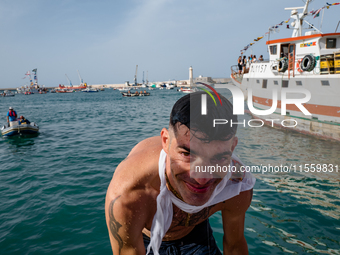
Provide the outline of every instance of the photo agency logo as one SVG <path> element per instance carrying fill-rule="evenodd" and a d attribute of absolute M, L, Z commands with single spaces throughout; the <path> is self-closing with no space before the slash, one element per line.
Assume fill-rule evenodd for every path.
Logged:
<path fill-rule="evenodd" d="M 264 116 L 273 115 L 277 110 L 279 105 L 281 110 L 279 115 L 283 116 L 287 115 L 287 105 L 294 105 L 298 109 L 306 116 L 311 116 L 311 113 L 307 110 L 303 104 L 307 103 L 311 98 L 311 93 L 307 89 L 301 88 L 282 88 L 280 92 L 280 102 L 278 99 L 278 89 L 272 89 L 272 106 L 268 109 L 256 109 L 253 103 L 253 93 L 251 88 L 247 88 L 247 105 L 250 112 L 256 116 Z M 241 122 L 233 122 L 232 120 L 224 119 L 213 119 L 213 128 L 217 125 L 231 125 L 229 126 L 237 125 L 253 127 L 260 127 L 264 126 L 265 122 L 270 123 L 273 128 L 274 124 L 278 124 L 284 127 L 294 127 L 298 125 L 297 119 L 290 119 L 286 118 L 280 119 L 269 118 L 265 119 L 259 119 L 255 118 L 248 121 L 244 120 Z M 232 93 L 233 115 L 244 115 L 245 111 L 244 106 L 245 96 L 243 92 L 239 87 L 232 85 L 225 85 L 224 88 L 226 88 Z M 207 95 L 209 95 L 217 106 L 216 100 L 212 93 L 205 88 L 196 87 L 206 93 L 201 95 L 201 115 L 207 115 Z M 222 102 L 220 97 L 214 88 L 204 83 L 199 82 L 195 84 L 200 84 L 210 89 L 216 96 L 222 107 Z"/>

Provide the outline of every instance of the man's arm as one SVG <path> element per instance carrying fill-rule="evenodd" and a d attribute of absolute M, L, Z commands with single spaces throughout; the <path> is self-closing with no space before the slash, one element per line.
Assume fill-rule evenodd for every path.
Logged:
<path fill-rule="evenodd" d="M 142 231 L 144 227 L 145 222 L 144 217 L 145 213 L 140 209 L 144 207 L 142 207 L 135 194 L 130 194 L 129 196 L 125 195 L 119 195 L 113 198 L 107 194 L 105 206 L 106 221 L 113 253 L 114 255 L 123 254 L 129 254 L 134 255 L 141 254 L 145 255 L 145 250 L 142 235 Z M 131 197 L 137 200 L 137 202 L 131 203 Z"/>
<path fill-rule="evenodd" d="M 225 206 L 222 210 L 222 217 L 224 234 L 223 241 L 223 254 L 248 254 L 248 249 L 246 240 L 244 236 L 244 226 L 245 214 L 250 205 L 252 198 L 252 190 L 242 192 L 237 196 L 225 202 Z"/>

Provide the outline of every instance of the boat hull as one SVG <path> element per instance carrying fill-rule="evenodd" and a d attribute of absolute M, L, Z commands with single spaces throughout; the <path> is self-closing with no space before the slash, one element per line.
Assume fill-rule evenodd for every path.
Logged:
<path fill-rule="evenodd" d="M 264 125 L 278 129 L 290 131 L 295 132 L 325 140 L 330 140 L 340 142 L 340 125 L 335 123 L 331 123 L 323 122 L 316 120 L 311 120 L 299 118 L 292 116 L 286 116 L 284 117 L 278 114 L 274 116 L 275 115 L 263 116 L 259 116 L 254 114 L 249 111 L 247 111 L 254 119 L 262 121 L 256 125 L 260 125 L 263 123 Z M 283 122 L 288 125 L 294 125 L 297 123 L 296 127 L 291 127 L 282 125 L 282 121 Z"/>
<path fill-rule="evenodd" d="M 31 124 L 15 125 L 16 126 L 7 127 L 3 126 L 1 130 L 1 134 L 4 136 L 9 136 L 24 135 L 31 135 L 36 134 L 39 132 L 39 128 L 36 124 L 32 123 Z"/>
<path fill-rule="evenodd" d="M 248 96 L 248 109 L 250 103 L 257 110 L 262 111 L 270 109 L 273 104 L 273 95 L 277 90 L 277 105 L 276 109 L 272 114 L 266 115 L 262 115 L 251 113 L 253 118 L 262 120 L 264 124 L 274 127 L 293 131 L 329 140 L 340 141 L 340 103 L 339 99 L 340 91 L 340 74 L 332 74 L 324 75 L 313 73 L 298 73 L 290 77 L 285 74 L 278 75 L 272 72 L 261 73 L 251 70 L 270 70 L 269 64 L 261 63 L 252 65 L 249 73 L 244 74 L 241 80 L 231 76 L 233 83 L 243 91 L 245 95 L 245 101 Z M 309 91 L 311 95 L 311 99 L 307 102 L 302 105 L 311 115 L 306 115 L 294 104 L 287 104 L 286 109 L 286 116 L 281 111 L 281 99 L 284 89 L 290 90 L 301 89 Z M 290 93 L 286 97 L 291 99 L 304 97 L 304 95 L 297 93 Z M 281 122 L 288 123 L 286 126 Z M 268 65 L 266 69 L 265 65 Z"/>

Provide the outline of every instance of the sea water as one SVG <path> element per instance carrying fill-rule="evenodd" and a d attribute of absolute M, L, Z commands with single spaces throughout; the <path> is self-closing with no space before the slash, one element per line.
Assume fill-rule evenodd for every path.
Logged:
<path fill-rule="evenodd" d="M 150 97 L 123 98 L 119 92 L 109 89 L 96 93 L 77 93 L 34 95 L 17 95 L 11 98 L 2 98 L 0 102 L 0 114 L 4 125 L 9 105 L 19 113 L 40 126 L 40 134 L 36 137 L 0 138 L 0 254 L 112 254 L 105 219 L 104 205 L 106 191 L 116 167 L 128 154 L 135 144 L 146 138 L 159 135 L 162 128 L 167 127 L 172 106 L 183 94 L 174 90 L 153 90 Z M 266 174 L 258 173 L 252 203 L 246 214 L 244 231 L 250 254 L 321 254 L 340 254 L 340 201 L 339 186 L 340 173 L 284 173 Z M 239 143 L 235 153 L 248 165 L 292 165 L 330 163 L 340 166 L 339 152 L 340 147 L 338 143 L 320 140 L 306 136 L 265 127 L 257 128 L 240 128 L 238 130 Z M 221 214 L 216 212 L 210 220 L 218 246 L 222 250 L 223 232 Z M 229 99 L 230 93 L 224 89 L 217 90 Z M 244 119 L 249 120 L 251 116 L 245 115 Z"/>

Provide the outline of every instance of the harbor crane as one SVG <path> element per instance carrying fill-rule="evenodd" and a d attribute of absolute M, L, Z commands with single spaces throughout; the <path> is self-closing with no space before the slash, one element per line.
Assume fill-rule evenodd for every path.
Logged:
<path fill-rule="evenodd" d="M 66 73 L 65 75 L 70 85 L 71 86 L 72 86 L 72 82 L 71 81 L 67 75 Z"/>
<path fill-rule="evenodd" d="M 137 86 L 137 77 L 138 65 L 136 65 L 136 70 L 134 80 L 134 86 Z"/>
<path fill-rule="evenodd" d="M 80 75 L 79 70 L 77 70 L 80 81 L 80 85 L 84 84 L 83 83 L 83 80 Z"/>

